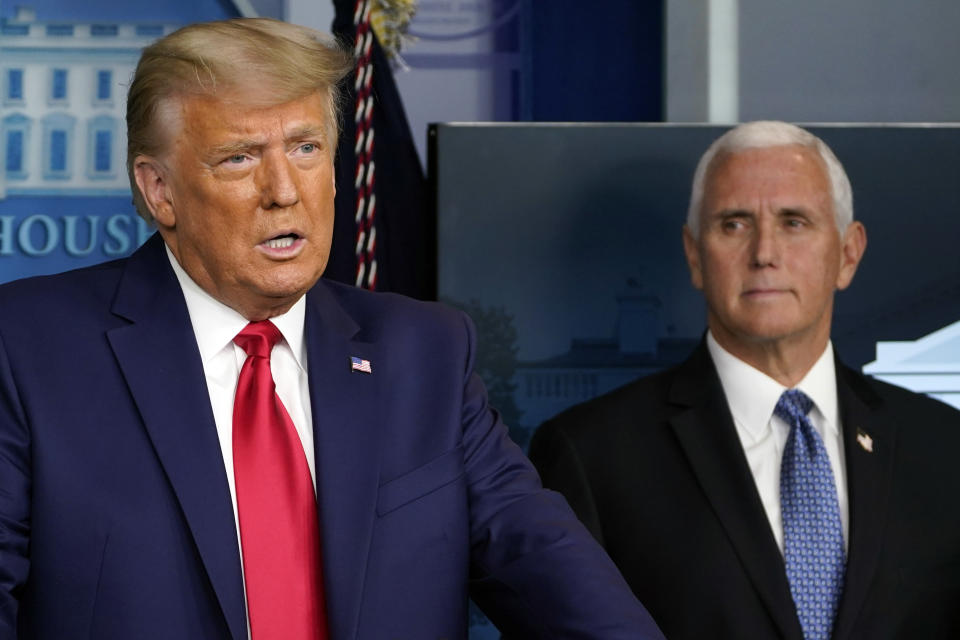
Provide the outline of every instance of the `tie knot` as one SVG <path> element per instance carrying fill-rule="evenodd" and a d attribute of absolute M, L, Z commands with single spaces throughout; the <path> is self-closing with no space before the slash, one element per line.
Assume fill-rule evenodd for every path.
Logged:
<path fill-rule="evenodd" d="M 281 340 L 282 335 L 272 322 L 265 320 L 263 321 L 251 322 L 233 339 L 234 343 L 244 350 L 248 356 L 269 358 L 273 347 Z"/>
<path fill-rule="evenodd" d="M 775 407 L 774 414 L 782 419 L 789 424 L 793 424 L 801 418 L 807 415 L 813 406 L 813 401 L 804 393 L 798 389 L 791 389 L 783 392 Z"/>

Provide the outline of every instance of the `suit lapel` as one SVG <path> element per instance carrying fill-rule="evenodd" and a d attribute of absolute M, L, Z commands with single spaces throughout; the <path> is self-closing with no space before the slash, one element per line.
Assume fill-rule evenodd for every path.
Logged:
<path fill-rule="evenodd" d="M 318 505 L 322 536 L 328 619 L 331 637 L 349 638 L 356 637 L 366 568 L 375 516 L 379 472 L 379 428 L 388 418 L 384 412 L 384 387 L 388 362 L 379 344 L 367 342 L 361 329 L 323 280 L 307 295 L 306 332 L 311 403 L 314 427 Z M 371 361 L 372 373 L 355 372 L 350 368 L 353 356 Z"/>
<path fill-rule="evenodd" d="M 697 350 L 678 370 L 670 390 L 670 402 L 684 408 L 670 420 L 674 431 L 700 485 L 760 597 L 779 629 L 781 637 L 801 639 L 801 633 L 785 572 L 783 558 L 777 546 L 736 431 L 722 388 L 705 343 L 701 342 Z"/>
<path fill-rule="evenodd" d="M 182 293 L 165 255 L 162 239 L 157 234 L 130 258 L 118 288 L 112 310 L 132 323 L 108 332 L 107 336 L 159 459 L 171 483 L 234 639 L 243 640 L 247 637 L 246 619 L 238 545 L 230 495 L 200 357 Z"/>
<path fill-rule="evenodd" d="M 833 636 L 835 640 L 851 637 L 851 633 L 875 572 L 881 547 L 892 475 L 893 453 L 896 442 L 896 425 L 881 411 L 881 400 L 868 386 L 861 376 L 838 364 L 837 369 L 838 397 L 842 418 L 850 512 L 849 551 L 844 590 Z"/>

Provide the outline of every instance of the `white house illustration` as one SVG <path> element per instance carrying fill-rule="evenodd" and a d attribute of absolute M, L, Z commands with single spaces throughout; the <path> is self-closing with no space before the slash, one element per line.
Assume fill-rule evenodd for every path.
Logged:
<path fill-rule="evenodd" d="M 612 336 L 605 338 L 572 338 L 569 351 L 540 361 L 518 363 L 513 381 L 515 385 L 514 400 L 522 415 L 517 426 L 531 430 L 547 419 L 567 408 L 612 390 L 636 379 L 675 365 L 685 360 L 699 341 L 699 337 L 680 338 L 661 335 L 661 300 L 655 296 L 644 293 L 636 282 L 629 280 L 627 288 L 617 295 L 617 316 Z"/>
<path fill-rule="evenodd" d="M 4 152 L 0 158 L 0 199 L 13 195 L 28 196 L 65 195 L 122 195 L 129 192 L 125 168 L 125 115 L 126 89 L 142 48 L 177 27 L 169 24 L 123 24 L 107 20 L 87 23 L 69 22 L 37 22 L 34 10 L 20 7 L 13 18 L 0 21 L 0 128 Z"/>
<path fill-rule="evenodd" d="M 881 380 L 929 395 L 960 409 L 960 320 L 915 341 L 894 341 L 877 343 L 876 360 L 864 366 L 863 371 Z"/>

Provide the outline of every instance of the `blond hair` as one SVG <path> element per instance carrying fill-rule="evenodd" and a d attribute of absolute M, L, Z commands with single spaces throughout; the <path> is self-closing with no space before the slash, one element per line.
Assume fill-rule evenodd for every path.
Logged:
<path fill-rule="evenodd" d="M 326 93 L 327 146 L 331 154 L 336 146 L 339 123 L 339 82 L 353 67 L 353 58 L 338 43 L 321 33 L 305 27 L 267 18 L 248 18 L 188 25 L 166 36 L 143 50 L 128 93 L 127 110 L 127 167 L 135 205 L 139 214 L 150 222 L 152 217 L 136 182 L 134 174 L 134 160 L 138 155 L 156 156 L 163 152 L 167 141 L 162 130 L 162 108 L 171 100 L 190 95 L 233 97 L 240 93 L 245 103 L 268 106 L 281 104 L 317 92 Z"/>

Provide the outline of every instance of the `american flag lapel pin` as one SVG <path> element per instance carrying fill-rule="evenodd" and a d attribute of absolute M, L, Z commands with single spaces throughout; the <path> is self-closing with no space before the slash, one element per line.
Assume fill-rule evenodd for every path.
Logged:
<path fill-rule="evenodd" d="M 861 429 L 857 429 L 856 439 L 859 444 L 866 452 L 871 453 L 873 452 L 873 441 L 871 437 L 865 432 Z"/>
<path fill-rule="evenodd" d="M 360 358 L 355 356 L 351 356 L 351 372 L 360 372 L 369 374 L 373 374 L 370 360 Z"/>

